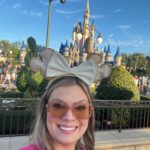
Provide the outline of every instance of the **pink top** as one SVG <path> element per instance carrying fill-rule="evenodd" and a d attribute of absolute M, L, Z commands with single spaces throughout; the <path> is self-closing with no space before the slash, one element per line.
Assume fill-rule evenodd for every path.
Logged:
<path fill-rule="evenodd" d="M 37 145 L 32 144 L 21 148 L 20 150 L 40 150 L 35 146 Z"/>
<path fill-rule="evenodd" d="M 32 144 L 21 148 L 20 150 L 39 150 L 36 146 L 35 144 Z M 86 146 L 82 144 L 82 150 L 86 150 L 85 147 Z"/>

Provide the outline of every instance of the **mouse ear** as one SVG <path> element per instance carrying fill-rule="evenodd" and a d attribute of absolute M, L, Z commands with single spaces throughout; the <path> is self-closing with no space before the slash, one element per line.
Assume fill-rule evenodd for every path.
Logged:
<path fill-rule="evenodd" d="M 100 67 L 100 79 L 106 78 L 107 77 L 111 74 L 112 70 L 111 66 L 107 64 L 104 64 L 100 65 L 99 69 Z"/>
<path fill-rule="evenodd" d="M 96 54 L 90 54 L 87 56 L 87 60 L 93 60 L 93 62 L 94 62 L 96 66 L 100 66 L 102 64 L 103 60 L 103 58 L 101 54 L 98 54 L 94 53 Z"/>
<path fill-rule="evenodd" d="M 51 58 L 54 53 L 56 53 L 55 50 L 50 48 L 45 48 L 47 49 L 42 50 L 40 54 L 39 55 L 40 58 L 43 62 L 46 58 L 46 60 Z"/>
<path fill-rule="evenodd" d="M 38 58 L 37 57 L 33 57 L 32 59 L 31 57 L 30 64 L 31 71 L 36 72 L 41 70 L 42 61 Z"/>

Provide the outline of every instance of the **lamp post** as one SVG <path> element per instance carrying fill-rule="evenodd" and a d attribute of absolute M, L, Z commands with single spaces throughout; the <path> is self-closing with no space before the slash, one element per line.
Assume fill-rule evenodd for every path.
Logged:
<path fill-rule="evenodd" d="M 51 11 L 51 7 L 52 1 L 55 1 L 53 0 L 47 0 L 49 1 L 48 12 L 48 18 L 47 29 L 46 42 L 46 48 L 50 47 L 49 46 L 50 32 L 50 21 Z M 65 3 L 65 0 L 60 0 L 60 3 Z"/>

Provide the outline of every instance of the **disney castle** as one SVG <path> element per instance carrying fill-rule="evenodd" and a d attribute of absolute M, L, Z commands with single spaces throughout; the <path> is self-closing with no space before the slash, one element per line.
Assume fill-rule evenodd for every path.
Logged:
<path fill-rule="evenodd" d="M 106 63 L 110 64 L 114 66 L 118 66 L 122 64 L 121 63 L 122 58 L 120 52 L 119 45 L 117 48 L 115 56 L 114 54 L 114 59 L 113 57 L 110 50 L 110 44 L 109 44 L 102 49 L 104 50 L 100 50 L 98 46 L 102 43 L 102 39 L 101 34 L 97 32 L 96 27 L 93 20 L 91 24 L 90 24 L 89 20 L 90 16 L 90 5 L 89 0 L 86 0 L 86 6 L 84 15 L 84 19 L 83 23 L 79 22 L 77 24 L 73 29 L 72 36 L 72 42 L 69 44 L 67 40 L 64 45 L 64 43 L 61 43 L 61 45 L 59 51 L 67 60 L 71 67 L 76 66 L 82 62 L 84 62 L 93 57 L 93 58 L 98 60 L 99 58 L 101 63 Z M 97 38 L 95 38 L 95 35 L 98 34 Z"/>

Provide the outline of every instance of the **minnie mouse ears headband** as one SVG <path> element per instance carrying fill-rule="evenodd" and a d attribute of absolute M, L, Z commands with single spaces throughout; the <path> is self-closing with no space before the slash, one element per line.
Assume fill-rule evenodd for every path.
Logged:
<path fill-rule="evenodd" d="M 89 60 L 75 67 L 71 68 L 64 57 L 59 53 L 51 49 L 45 49 L 41 54 L 39 58 L 32 58 L 30 62 L 30 66 L 32 71 L 40 71 L 43 76 L 48 79 L 57 78 L 63 76 L 73 76 L 77 77 L 83 81 L 88 85 L 90 85 L 94 82 L 98 80 L 100 80 L 100 73 L 102 70 L 100 72 L 100 67 L 97 66 L 93 61 L 94 60 Z"/>

